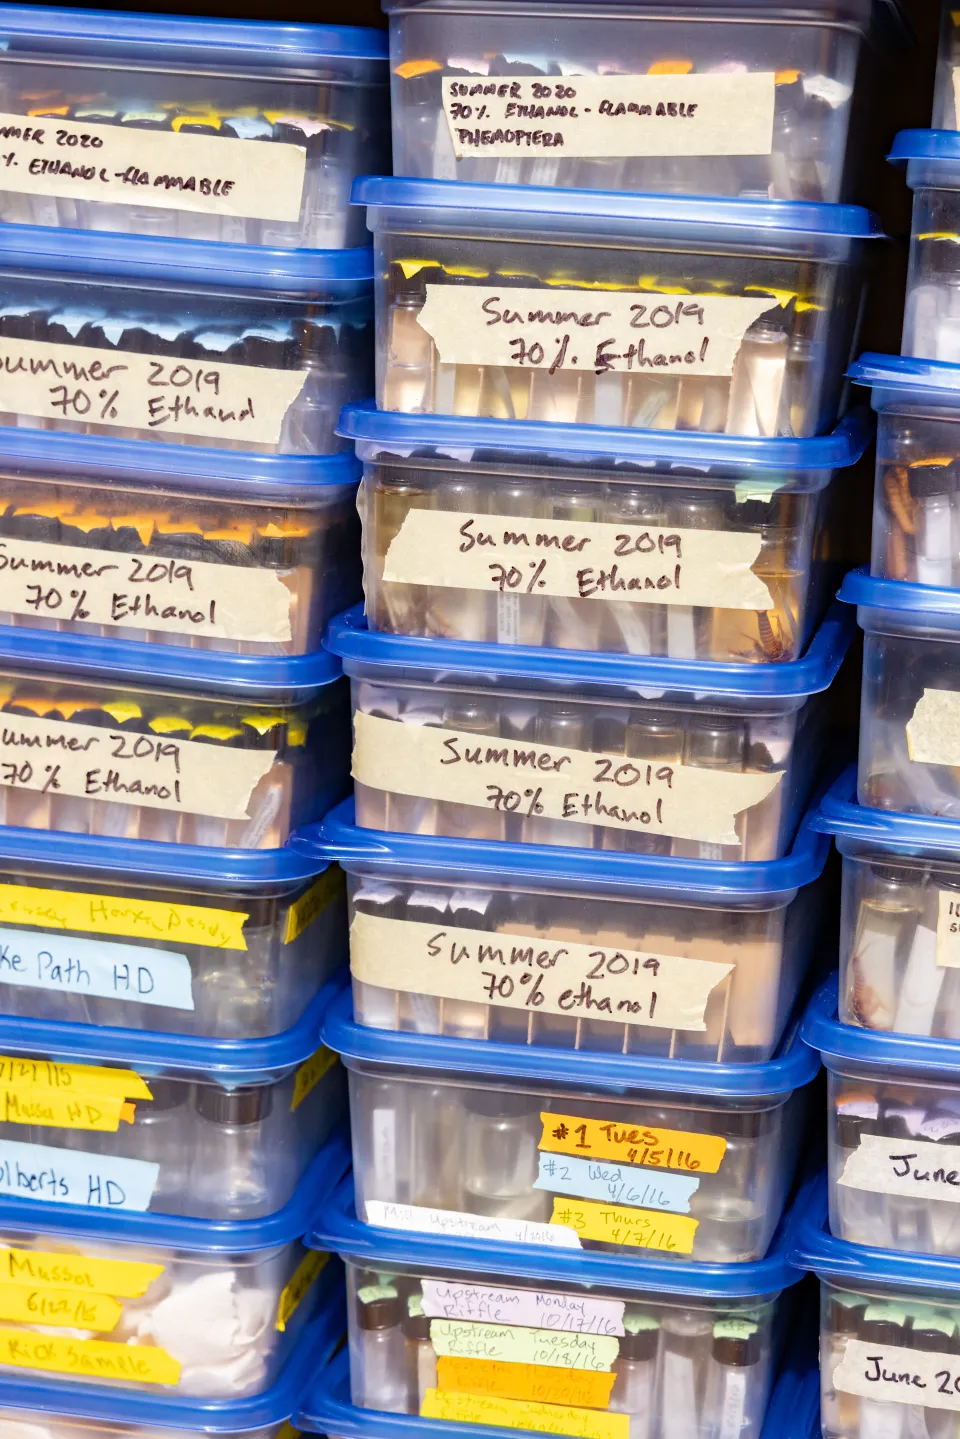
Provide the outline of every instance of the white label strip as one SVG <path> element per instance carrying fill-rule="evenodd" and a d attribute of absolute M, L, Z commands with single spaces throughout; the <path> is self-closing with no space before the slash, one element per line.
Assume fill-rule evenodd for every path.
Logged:
<path fill-rule="evenodd" d="M 443 104 L 456 158 L 510 157 L 537 159 L 678 156 L 767 155 L 772 151 L 775 92 L 774 72 L 725 74 L 576 76 L 557 78 L 443 77 Z"/>
<path fill-rule="evenodd" d="M 952 81 L 954 104 L 954 125 L 956 127 L 960 118 L 960 67 L 954 66 L 952 69 Z"/>
<path fill-rule="evenodd" d="M 567 1331 L 550 1331 L 456 1320 L 432 1319 L 430 1325 L 430 1339 L 435 1352 L 439 1356 L 474 1358 L 602 1372 L 609 1372 L 619 1352 L 619 1340 L 614 1336 L 593 1335 Z"/>
<path fill-rule="evenodd" d="M 936 937 L 936 962 L 939 967 L 960 967 L 960 891 L 949 891 L 939 890 L 938 895 L 938 915 Z"/>
<path fill-rule="evenodd" d="M 590 1018 L 636 1022 L 669 1030 L 704 1031 L 706 1006 L 712 991 L 734 968 L 730 964 L 549 939 L 545 937 L 481 931 L 382 918 L 356 910 L 350 926 L 350 965 L 353 976 L 360 982 L 399 991 L 556 1014 L 589 1013 Z"/>
<path fill-rule="evenodd" d="M 643 833 L 654 833 L 722 845 L 738 845 L 734 817 L 766 799 L 780 785 L 781 773 L 745 773 L 626 759 L 555 746 L 512 742 L 430 726 L 407 724 L 359 712 L 354 717 L 355 737 L 352 768 L 353 779 L 374 789 L 503 811 Z"/>
<path fill-rule="evenodd" d="M 85 724 L 0 713 L 0 786 L 21 789 L 231 819 L 249 818 L 247 808 L 254 789 L 277 758 L 273 751 L 249 750 L 159 736 L 120 732 Z"/>
<path fill-rule="evenodd" d="M 17 614 L 190 635 L 195 634 L 258 642 L 287 642 L 292 636 L 290 613 L 292 594 L 276 572 L 269 569 L 173 559 L 156 554 L 137 556 L 84 547 L 0 538 L 0 610 Z"/>
<path fill-rule="evenodd" d="M 88 201 L 101 201 L 206 214 L 290 222 L 299 220 L 307 150 L 298 145 L 211 136 L 48 117 L 36 118 L 0 112 L 0 190 Z"/>
<path fill-rule="evenodd" d="M 0 932 L 0 984 L 117 1000 L 194 1011 L 190 962 L 185 955 L 139 945 L 117 943 L 99 939 L 92 940 L 1 927 Z"/>
<path fill-rule="evenodd" d="M 960 765 L 960 692 L 940 689 L 925 689 L 906 727 L 906 738 L 909 759 L 913 762 L 954 766 Z"/>
<path fill-rule="evenodd" d="M 651 528 L 591 522 L 562 522 L 522 517 L 505 517 L 411 508 L 388 549 L 382 581 L 498 592 L 758 611 L 775 608 L 768 586 L 751 570 L 763 545 L 760 533 Z"/>
<path fill-rule="evenodd" d="M 960 1202 L 960 1145 L 935 1143 L 911 1138 L 901 1141 L 875 1135 L 862 1135 L 858 1147 L 848 1157 L 838 1183 L 843 1186 L 883 1194 L 920 1197 L 932 1200 Z M 954 1133 L 960 1126 L 960 1116 L 954 1123 Z"/>
<path fill-rule="evenodd" d="M 418 324 L 434 339 L 442 363 L 541 368 L 553 374 L 560 370 L 624 373 L 651 370 L 705 376 L 730 376 L 745 333 L 761 315 L 777 308 L 780 301 L 769 295 L 758 298 L 617 291 L 426 284 L 426 301 L 418 315 Z"/>
<path fill-rule="evenodd" d="M 513 1324 L 537 1329 L 572 1331 L 578 1333 L 623 1336 L 624 1301 L 592 1297 L 577 1292 L 564 1293 L 490 1286 L 424 1277 L 422 1281 L 423 1312 L 427 1317 Z"/>
<path fill-rule="evenodd" d="M 147 1211 L 159 1174 L 159 1165 L 153 1162 L 4 1140 L 0 1140 L 0 1195 L 46 1203 L 81 1205 L 104 1209 Z"/>
<path fill-rule="evenodd" d="M 502 1241 L 578 1249 L 582 1247 L 574 1230 L 570 1227 L 503 1217 L 489 1217 L 369 1199 L 365 1201 L 365 1222 L 373 1226 L 406 1231 L 462 1236 L 479 1240 Z"/>
<path fill-rule="evenodd" d="M 83 346 L 0 337 L 0 412 L 153 432 L 158 435 L 179 434 L 271 445 L 278 444 L 285 414 L 306 382 L 306 370 L 282 370 L 201 360 L 185 360 Z"/>
<path fill-rule="evenodd" d="M 847 1343 L 841 1360 L 834 1370 L 833 1383 L 837 1391 L 883 1402 L 947 1410 L 960 1410 L 960 1356 L 850 1339 Z"/>

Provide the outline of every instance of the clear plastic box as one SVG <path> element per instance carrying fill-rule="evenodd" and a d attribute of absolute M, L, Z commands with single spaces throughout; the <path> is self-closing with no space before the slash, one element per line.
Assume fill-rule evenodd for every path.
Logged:
<path fill-rule="evenodd" d="M 11 426 L 257 452 L 314 455 L 339 449 L 333 430 L 342 404 L 369 394 L 373 335 L 370 250 L 284 251 L 0 224 L 0 372 L 3 376 L 0 423 Z"/>
<path fill-rule="evenodd" d="M 0 1433 L 41 1439 L 34 1426 L 51 1426 L 56 1436 L 87 1434 L 90 1420 L 108 1434 L 173 1431 L 170 1436 L 229 1430 L 231 1418 L 245 1429 L 266 1427 L 298 1397 L 288 1391 L 303 1388 L 306 1363 L 302 1342 L 311 1342 L 313 1363 L 329 1353 L 338 1317 L 338 1265 L 329 1255 L 306 1249 L 302 1241 L 330 1187 L 342 1176 L 347 1156 L 339 1139 L 328 1147 L 283 1212 L 268 1220 L 227 1226 L 149 1215 L 88 1217 L 76 1210 L 37 1218 L 28 1204 L 6 1202 L 0 1241 L 4 1247 L 3 1318 L 0 1333 Z M 22 1404 L 33 1418 L 16 1430 L 9 1410 Z M 317 1311 L 333 1308 L 325 1324 Z"/>
<path fill-rule="evenodd" d="M 351 181 L 357 173 L 383 168 L 388 155 L 388 100 L 385 38 L 376 30 L 347 26 L 277 24 L 93 11 L 5 3 L 0 9 L 0 134 L 4 148 L 0 222 L 298 249 L 336 249 L 364 241 L 347 205 Z"/>
<path fill-rule="evenodd" d="M 10 827 L 191 847 L 198 849 L 270 850 L 283 846 L 294 827 L 320 816 L 344 794 L 347 780 L 348 720 L 338 665 L 325 653 L 269 660 L 209 652 L 200 672 L 192 650 L 0 628 L 0 824 Z"/>
<path fill-rule="evenodd" d="M 932 127 L 937 130 L 960 130 L 954 76 L 960 68 L 960 16 L 947 0 L 943 0 L 942 9 L 940 42 L 938 52 L 933 108 Z"/>
<path fill-rule="evenodd" d="M 352 680 L 354 716 L 354 772 L 357 824 L 366 829 L 731 861 L 761 861 L 782 856 L 793 838 L 822 759 L 829 711 L 817 696 L 831 685 L 851 638 L 850 621 L 833 608 L 802 659 L 778 666 L 745 666 L 476 645 L 371 634 L 356 610 L 333 622 L 326 641 Z"/>
<path fill-rule="evenodd" d="M 341 1189 L 323 1211 L 312 1242 L 332 1248 L 343 1257 L 347 1268 L 352 1403 L 393 1415 L 418 1414 L 428 1423 L 447 1420 L 507 1428 L 582 1435 L 584 1439 L 631 1439 L 632 1435 L 662 1434 L 671 1439 L 706 1439 L 717 1432 L 721 1414 L 731 1439 L 759 1433 L 797 1272 L 786 1262 L 782 1237 L 764 1260 L 742 1265 L 719 1264 L 706 1271 L 689 1264 L 654 1259 L 641 1267 L 622 1255 L 580 1256 L 562 1249 L 540 1254 L 504 1243 L 487 1252 L 452 1236 L 417 1239 L 357 1222 Z"/>
<path fill-rule="evenodd" d="M 555 425 L 400 415 L 364 405 L 345 409 L 338 432 L 354 440 L 365 471 L 358 499 L 363 525 L 366 614 L 371 630 L 463 640 L 755 663 L 793 660 L 803 651 L 840 569 L 837 514 L 854 478 L 845 471 L 863 455 L 870 433 L 863 414 L 848 418 L 827 438 L 776 442 L 583 427 L 558 433 Z M 705 604 L 681 603 L 696 594 Z"/>
<path fill-rule="evenodd" d="M 896 8 L 864 1 L 809 0 L 790 12 L 797 19 L 787 27 L 775 3 L 657 5 L 644 0 L 606 7 L 569 1 L 517 10 L 505 0 L 490 4 L 459 0 L 439 8 L 423 0 L 386 0 L 391 23 L 392 100 L 395 174 L 441 179 L 603 190 L 743 196 L 834 202 L 849 197 L 856 184 L 857 140 L 869 124 L 879 46 L 889 63 L 892 47 L 907 42 Z"/>
<path fill-rule="evenodd" d="M 743 1263 L 764 1256 L 789 1195 L 802 1137 L 808 1086 L 820 1063 L 791 1030 L 776 1057 L 764 1064 L 730 1065 L 580 1052 L 574 1071 L 562 1050 L 494 1042 L 384 1032 L 355 1023 L 348 995 L 331 1008 L 324 1026 L 324 1041 L 340 1054 L 349 1074 L 357 1211 L 367 1223 L 387 1228 L 468 1236 L 481 1248 L 494 1241 L 613 1252 L 715 1263 Z"/>
<path fill-rule="evenodd" d="M 829 429 L 836 417 L 862 302 L 865 241 L 880 235 L 873 217 L 857 207 L 579 192 L 574 203 L 562 190 L 366 177 L 354 184 L 353 202 L 366 205 L 377 257 L 377 403 L 383 410 L 610 426 L 707 431 L 766 437 L 815 435 Z"/>
<path fill-rule="evenodd" d="M 902 341 L 902 354 L 952 363 L 960 360 L 960 191 L 960 134 L 952 131 L 901 131 L 892 145 L 890 159 L 906 166 L 906 181 L 913 193 L 912 234 Z"/>
<path fill-rule="evenodd" d="M 358 531 L 355 501 L 360 466 L 347 454 L 313 457 L 278 456 L 90 437 L 0 428 L 0 621 L 22 627 L 255 656 L 301 655 L 320 648 L 325 622 L 359 598 Z"/>
<path fill-rule="evenodd" d="M 375 1029 L 542 1047 L 730 1063 L 764 1062 L 773 1056 L 811 959 L 826 937 L 821 930 L 827 895 L 822 873 L 830 843 L 803 825 L 791 855 L 767 864 L 726 867 L 656 857 L 539 853 L 534 861 L 524 847 L 379 834 L 356 828 L 348 801 L 311 832 L 300 832 L 295 843 L 317 857 L 334 856 L 347 871 L 351 917 L 350 949 L 355 1019 Z"/>
<path fill-rule="evenodd" d="M 864 632 L 864 646 L 857 795 L 860 804 L 873 808 L 949 818 L 960 817 L 960 617 L 960 592 L 871 577 L 863 571 L 852 571 L 845 579 L 839 597 L 857 608 L 858 621 Z"/>

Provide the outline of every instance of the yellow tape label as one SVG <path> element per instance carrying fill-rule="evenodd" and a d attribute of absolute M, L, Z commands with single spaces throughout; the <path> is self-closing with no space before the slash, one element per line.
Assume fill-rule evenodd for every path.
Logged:
<path fill-rule="evenodd" d="M 548 1152 L 612 1160 L 650 1167 L 716 1173 L 724 1157 L 727 1140 L 721 1136 L 657 1128 L 551 1113 L 541 1113 L 543 1128 L 539 1149 Z"/>
<path fill-rule="evenodd" d="M 153 1281 L 164 1273 L 165 1265 L 134 1261 L 103 1259 L 79 1255 L 10 1248 L 0 1250 L 0 1281 L 30 1287 L 46 1287 L 92 1294 L 134 1298 L 143 1296 Z"/>
<path fill-rule="evenodd" d="M 345 890 L 345 881 L 343 871 L 332 865 L 288 910 L 284 935 L 284 944 L 293 943 Z"/>
<path fill-rule="evenodd" d="M 16 1284 L 0 1283 L 0 1320 L 13 1321 L 29 1324 L 60 1326 L 109 1332 L 114 1329 L 122 1314 L 122 1306 L 113 1298 L 106 1295 L 84 1294 L 44 1287 L 32 1288 Z"/>
<path fill-rule="evenodd" d="M 0 884 L 0 924 L 27 925 L 52 930 L 114 936 L 201 944 L 209 947 L 245 951 L 247 947 L 242 927 L 248 916 L 243 912 L 151 900 L 133 900 L 121 897 L 7 884 Z"/>
<path fill-rule="evenodd" d="M 0 1363 L 79 1377 L 103 1380 L 107 1379 L 174 1386 L 180 1382 L 181 1364 L 162 1348 L 145 1345 L 133 1345 L 111 1341 L 67 1338 L 62 1336 L 47 1336 L 16 1329 L 0 1328 Z"/>
<path fill-rule="evenodd" d="M 450 1421 L 480 1424 L 575 1436 L 579 1439 L 629 1439 L 630 1415 L 614 1414 L 578 1407 L 429 1389 L 425 1392 L 420 1411 L 421 1417 Z"/>
<path fill-rule="evenodd" d="M 322 1045 L 319 1050 L 299 1067 L 295 1075 L 294 1090 L 290 1105 L 291 1111 L 295 1111 L 320 1081 L 338 1061 L 336 1053 Z"/>
<path fill-rule="evenodd" d="M 92 1099 L 105 1099 L 110 1097 L 152 1099 L 151 1092 L 142 1077 L 129 1069 L 111 1068 L 89 1065 L 62 1064 L 46 1061 L 0 1056 L 0 1085 L 7 1088 L 28 1089 L 83 1096 Z"/>
<path fill-rule="evenodd" d="M 278 1306 L 278 1314 L 275 1328 L 283 1333 L 287 1323 L 329 1261 L 330 1254 L 316 1251 L 309 1251 L 300 1263 L 290 1280 L 281 1293 Z"/>
<path fill-rule="evenodd" d="M 586 1200 L 555 1198 L 550 1222 L 573 1228 L 580 1238 L 628 1246 L 685 1254 L 691 1254 L 699 1221 L 688 1216 L 615 1206 Z"/>
<path fill-rule="evenodd" d="M 442 1357 L 437 1360 L 438 1389 L 447 1391 L 519 1400 L 606 1409 L 616 1377 L 614 1373 L 566 1371 L 529 1364 L 506 1363 L 483 1359 Z"/>

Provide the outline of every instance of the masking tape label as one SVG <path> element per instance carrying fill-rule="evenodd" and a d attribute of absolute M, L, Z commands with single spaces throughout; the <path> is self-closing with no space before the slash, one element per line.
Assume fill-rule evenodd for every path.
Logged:
<path fill-rule="evenodd" d="M 612 1373 L 570 1370 L 525 1364 L 505 1363 L 481 1359 L 443 1357 L 437 1360 L 437 1386 L 441 1391 L 489 1395 L 502 1398 L 606 1409 L 616 1376 Z"/>
<path fill-rule="evenodd" d="M 191 360 L 4 336 L 0 338 L 0 408 L 12 414 L 169 434 L 181 434 L 272 446 L 278 444 L 286 412 L 299 395 L 307 378 L 307 370 L 283 370 L 209 360 Z"/>
<path fill-rule="evenodd" d="M 48 1126 L 116 1133 L 122 1120 L 132 1124 L 135 1114 L 134 1099 L 151 1099 L 150 1091 L 140 1076 L 129 1070 L 109 1070 L 91 1066 L 60 1065 L 52 1062 L 14 1059 L 0 1056 L 0 1117 L 7 1123 Z"/>
<path fill-rule="evenodd" d="M 606 1203 L 683 1214 L 689 1214 L 689 1200 L 699 1187 L 699 1177 L 636 1167 L 626 1164 L 541 1153 L 539 1157 L 539 1175 L 533 1187 L 557 1194 L 602 1201 Z"/>
<path fill-rule="evenodd" d="M 954 105 L 954 122 L 956 125 L 960 112 L 960 67 L 954 66 L 952 69 L 952 81 Z M 953 24 L 957 24 L 956 19 Z"/>
<path fill-rule="evenodd" d="M 908 755 L 911 762 L 960 766 L 960 692 L 940 689 L 925 689 L 905 727 Z"/>
<path fill-rule="evenodd" d="M 148 1209 L 160 1173 L 157 1163 L 0 1139 L 0 1194 L 54 1204 L 68 1204 L 143 1212 Z"/>
<path fill-rule="evenodd" d="M 504 1217 L 489 1217 L 369 1199 L 364 1202 L 366 1223 L 374 1226 L 411 1232 L 446 1234 L 500 1242 L 526 1243 L 567 1248 L 581 1248 L 580 1242 L 573 1230 L 550 1224 Z"/>
<path fill-rule="evenodd" d="M 763 545 L 760 532 L 671 529 L 624 524 L 546 520 L 410 508 L 386 553 L 382 582 L 535 595 L 757 611 L 771 611 L 775 604 L 766 584 L 752 571 Z"/>
<path fill-rule="evenodd" d="M 122 1314 L 122 1306 L 113 1298 L 107 1295 L 86 1293 L 82 1294 L 48 1287 L 32 1289 L 21 1285 L 0 1283 L 0 1320 L 41 1325 L 62 1326 L 106 1332 L 113 1331 Z"/>
<path fill-rule="evenodd" d="M 244 912 L 144 899 L 137 899 L 0 883 L 0 924 L 30 925 L 47 930 L 75 930 L 88 933 L 155 940 L 174 939 L 182 943 L 195 943 L 207 947 L 247 951 L 242 925 L 248 917 Z"/>
<path fill-rule="evenodd" d="M 288 1322 L 328 1262 L 330 1257 L 328 1253 L 316 1251 L 307 1251 L 291 1278 L 281 1293 L 278 1306 L 278 1314 L 275 1327 L 278 1331 L 283 1332 Z"/>
<path fill-rule="evenodd" d="M 4 191 L 87 201 L 100 201 L 221 216 L 282 221 L 299 220 L 307 150 L 297 145 L 151 129 L 130 124 L 105 124 L 53 116 L 32 117 L 3 112 L 0 116 L 0 186 Z M 219 124 L 219 117 L 201 115 L 193 123 Z"/>
<path fill-rule="evenodd" d="M 900 1141 L 877 1135 L 863 1134 L 858 1147 L 849 1154 L 838 1182 L 841 1186 L 883 1194 L 920 1197 L 927 1200 L 960 1203 L 960 1145 L 934 1143 L 912 1138 Z"/>
<path fill-rule="evenodd" d="M 4 713 L 0 719 L 0 784 L 12 790 L 28 790 L 52 796 L 69 796 L 228 819 L 245 819 L 253 790 L 274 765 L 274 751 L 233 748 L 223 745 L 121 732 L 86 724 Z"/>
<path fill-rule="evenodd" d="M 145 1080 L 133 1070 L 92 1065 L 66 1063 L 0 1055 L 0 1087 L 11 1089 L 32 1089 L 75 1097 L 81 1095 L 94 1099 L 152 1099 L 152 1094 Z"/>
<path fill-rule="evenodd" d="M 957 1355 L 932 1351 L 920 1351 L 907 1347 L 848 1339 L 842 1358 L 833 1373 L 833 1384 L 837 1391 L 875 1400 L 903 1405 L 907 1404 L 945 1410 L 960 1410 L 960 1360 Z"/>
<path fill-rule="evenodd" d="M 321 1047 L 312 1057 L 303 1063 L 295 1073 L 294 1090 L 290 1107 L 291 1111 L 295 1111 L 320 1081 L 338 1061 L 338 1055 L 325 1046 Z"/>
<path fill-rule="evenodd" d="M 164 1273 L 165 1265 L 134 1261 L 96 1258 L 82 1255 L 12 1248 L 0 1250 L 0 1281 L 35 1288 L 45 1287 L 89 1294 L 106 1294 L 117 1297 L 142 1298 L 153 1281 Z"/>
<path fill-rule="evenodd" d="M 960 891 L 940 890 L 938 894 L 938 915 L 936 937 L 936 962 L 938 967 L 960 967 Z"/>
<path fill-rule="evenodd" d="M 627 1164 L 710 1174 L 718 1172 L 726 1149 L 726 1139 L 721 1136 L 634 1125 L 627 1122 L 592 1119 L 543 1112 L 541 1116 L 543 1130 L 538 1149 L 552 1153 L 617 1161 Z"/>
<path fill-rule="evenodd" d="M 704 1031 L 706 1006 L 713 990 L 734 969 L 732 964 L 551 939 L 545 936 L 489 932 L 378 917 L 355 909 L 350 932 L 350 968 L 355 980 L 404 992 L 558 1014 L 589 1012 L 590 1019 L 629 1020 L 670 1030 Z"/>
<path fill-rule="evenodd" d="M 619 1351 L 619 1342 L 616 1336 L 591 1335 L 570 1331 L 544 1330 L 459 1320 L 431 1319 L 429 1338 L 437 1355 L 495 1360 L 526 1364 L 537 1364 L 568 1369 L 610 1371 Z"/>
<path fill-rule="evenodd" d="M 421 1417 L 574 1436 L 574 1439 L 630 1439 L 630 1416 L 568 1406 L 430 1389 L 425 1392 L 420 1411 Z"/>
<path fill-rule="evenodd" d="M 288 642 L 292 636 L 290 617 L 292 593 L 273 569 L 166 558 L 151 553 L 149 557 L 6 537 L 0 539 L 0 611 L 111 626 L 257 642 Z"/>
<path fill-rule="evenodd" d="M 582 1333 L 620 1336 L 624 1334 L 624 1301 L 595 1297 L 577 1292 L 565 1293 L 503 1287 L 425 1277 L 422 1281 L 423 1312 L 428 1317 L 469 1320 L 517 1325 L 546 1330 L 566 1330 Z"/>
<path fill-rule="evenodd" d="M 721 74 L 651 75 L 566 75 L 561 78 L 442 77 L 442 100 L 456 158 L 515 157 L 547 159 L 670 156 L 768 155 L 772 152 L 776 78 L 772 71 Z"/>
<path fill-rule="evenodd" d="M 552 1222 L 572 1228 L 583 1238 L 626 1246 L 686 1254 L 691 1254 L 699 1221 L 688 1216 L 562 1198 L 554 1200 Z"/>
<path fill-rule="evenodd" d="M 542 744 L 519 743 L 427 725 L 414 725 L 359 712 L 354 715 L 353 778 L 370 788 L 516 814 L 640 833 L 650 833 L 721 845 L 740 846 L 735 818 L 771 796 L 783 778 L 780 772 L 743 773 L 625 758 Z"/>
<path fill-rule="evenodd" d="M 180 1380 L 181 1364 L 164 1350 L 158 1347 L 109 1341 L 48 1336 L 21 1330 L 0 1328 L 0 1363 L 92 1379 L 176 1385 Z"/>
<path fill-rule="evenodd" d="M 328 907 L 345 892 L 344 872 L 336 866 L 331 866 L 316 881 L 288 910 L 283 942 L 287 944 L 294 942 Z"/>
<path fill-rule="evenodd" d="M 0 927 L 0 984 L 113 999 L 191 1011 L 195 1009 L 190 962 L 185 955 L 152 948 L 32 932 Z"/>
<path fill-rule="evenodd" d="M 442 364 L 543 369 L 551 378 L 563 370 L 601 374 L 646 372 L 729 377 L 748 327 L 781 303 L 771 294 L 755 297 L 669 294 L 634 290 L 588 290 L 549 288 L 520 288 L 426 283 L 426 300 L 417 317 L 419 326 L 433 338 Z"/>

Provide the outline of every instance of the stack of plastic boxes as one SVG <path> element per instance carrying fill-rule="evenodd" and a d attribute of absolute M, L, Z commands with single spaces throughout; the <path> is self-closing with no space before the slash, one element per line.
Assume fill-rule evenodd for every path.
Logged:
<path fill-rule="evenodd" d="M 295 825 L 319 818 L 348 788 L 348 704 L 338 662 L 320 647 L 324 623 L 360 593 L 355 496 L 360 467 L 333 431 L 341 404 L 368 392 L 373 352 L 372 269 L 360 215 L 346 206 L 355 173 L 381 163 L 389 113 L 384 37 L 364 30 L 209 22 L 0 5 L 0 858 L 0 1430 L 35 1439 L 114 1428 L 170 1433 L 252 1431 L 272 1437 L 297 1413 L 306 1380 L 342 1332 L 335 1263 L 303 1246 L 319 1201 L 346 1169 L 345 1081 L 319 1030 L 345 951 L 345 905 L 339 872 L 286 846 Z"/>
<path fill-rule="evenodd" d="M 310 1421 L 330 1433 L 380 1433 L 381 1420 L 436 1435 L 451 1421 L 610 1439 L 732 1439 L 759 1431 L 793 1282 L 782 1222 L 793 1184 L 816 1057 L 799 1042 L 793 1017 L 827 909 L 822 873 L 828 844 L 803 821 L 831 742 L 829 688 L 850 643 L 852 615 L 826 606 L 839 563 L 831 517 L 869 436 L 862 418 L 837 420 L 875 222 L 846 203 L 854 120 L 898 17 L 891 7 L 811 5 L 788 22 L 776 4 L 751 6 L 731 24 L 722 6 L 410 4 L 390 7 L 395 179 L 363 178 L 353 190 L 374 235 L 377 284 L 377 404 L 347 407 L 339 425 L 361 455 L 365 606 L 335 621 L 326 640 L 353 684 L 355 800 L 296 838 L 304 853 L 338 859 L 349 875 L 353 993 L 332 1009 L 323 1036 L 349 1069 L 355 1180 L 328 1205 L 313 1241 L 347 1260 L 352 1417 L 316 1410 Z"/>

